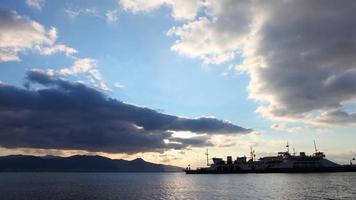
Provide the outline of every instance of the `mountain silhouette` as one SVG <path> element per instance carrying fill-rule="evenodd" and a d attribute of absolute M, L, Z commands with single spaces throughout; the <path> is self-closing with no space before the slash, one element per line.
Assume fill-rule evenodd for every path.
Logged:
<path fill-rule="evenodd" d="M 148 162 L 140 158 L 135 159 L 130 161 L 121 159 L 112 159 L 105 157 L 99 156 L 77 155 L 72 156 L 68 157 L 48 156 L 38 157 L 40 156 L 18 155 L 12 155 L 0 157 L 0 172 L 6 172 L 14 171 L 18 172 L 22 171 L 31 172 L 101 172 L 177 172 L 182 171 L 182 168 L 174 166 L 168 165 L 159 164 Z"/>

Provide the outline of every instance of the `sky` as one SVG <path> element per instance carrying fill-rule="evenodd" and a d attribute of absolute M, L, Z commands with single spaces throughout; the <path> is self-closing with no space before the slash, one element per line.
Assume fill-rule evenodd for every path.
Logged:
<path fill-rule="evenodd" d="M 183 166 L 204 166 L 206 161 L 204 153 L 208 147 L 211 157 L 239 156 L 248 155 L 250 147 L 254 148 L 258 157 L 275 154 L 279 151 L 284 151 L 287 142 L 296 151 L 314 152 L 313 139 L 318 144 L 318 150 L 325 152 L 328 158 L 339 163 L 348 163 L 350 159 L 356 156 L 356 128 L 356 27 L 355 14 L 356 2 L 348 0 L 338 2 L 330 0 L 240 0 L 77 0 L 73 1 L 27 0 L 1 0 L 0 5 L 0 155 L 18 154 L 70 156 L 76 154 L 101 155 L 113 158 L 133 159 L 139 156 L 148 161 Z"/>

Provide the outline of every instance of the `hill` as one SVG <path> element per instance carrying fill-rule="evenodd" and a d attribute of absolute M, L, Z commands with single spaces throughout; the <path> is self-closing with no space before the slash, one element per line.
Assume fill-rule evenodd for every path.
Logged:
<path fill-rule="evenodd" d="M 100 172 L 177 172 L 182 171 L 182 168 L 174 166 L 168 165 L 159 164 L 148 162 L 140 158 L 135 159 L 130 161 L 121 159 L 111 159 L 106 157 L 98 156 L 77 155 L 68 157 L 46 156 L 40 157 L 36 156 L 20 155 L 12 155 L 0 157 L 0 172 L 10 171 L 17 172 L 23 171 L 30 172 Z"/>

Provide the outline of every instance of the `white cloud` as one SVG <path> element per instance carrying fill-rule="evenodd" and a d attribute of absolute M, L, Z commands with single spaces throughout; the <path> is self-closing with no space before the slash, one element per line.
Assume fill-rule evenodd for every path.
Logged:
<path fill-rule="evenodd" d="M 111 24 L 117 22 L 118 18 L 118 10 L 114 9 L 116 10 L 110 10 L 106 12 L 106 15 L 107 23 Z"/>
<path fill-rule="evenodd" d="M 64 76 L 73 75 L 77 76 L 80 75 L 84 75 L 89 81 L 92 85 L 100 89 L 107 91 L 111 90 L 110 89 L 103 81 L 102 83 L 102 76 L 97 66 L 97 62 L 93 59 L 89 58 L 80 58 L 82 59 L 77 59 L 75 60 L 73 66 L 63 68 L 57 71 L 58 74 Z"/>
<path fill-rule="evenodd" d="M 125 87 L 125 85 L 120 82 L 115 82 L 114 85 L 114 87 L 119 88 L 120 88 L 120 89 Z"/>
<path fill-rule="evenodd" d="M 71 75 L 81 73 L 86 73 L 93 69 L 95 66 L 95 60 L 88 58 L 82 58 L 84 59 L 79 59 L 75 60 L 74 64 L 72 66 L 65 68 L 60 69 L 59 72 L 60 75 Z"/>
<path fill-rule="evenodd" d="M 68 55 L 76 54 L 77 50 L 62 44 L 57 44 L 57 31 L 54 27 L 47 29 L 37 22 L 25 17 L 19 15 L 13 11 L 8 11 L 0 8 L 0 62 L 15 61 L 21 61 L 18 54 L 29 50 L 45 55 L 52 54 L 58 52 L 62 52 Z"/>
<path fill-rule="evenodd" d="M 171 48 L 171 50 L 183 55 L 193 58 L 198 58 L 203 59 L 205 63 L 220 63 L 233 58 L 233 53 L 226 51 L 224 46 L 218 45 L 216 40 L 220 40 L 216 32 L 212 29 L 210 29 L 212 22 L 208 19 L 204 17 L 180 27 L 174 27 L 168 31 L 167 35 L 174 35 L 180 38 Z"/>
<path fill-rule="evenodd" d="M 176 0 L 174 1 L 168 1 L 168 6 L 169 4 L 172 8 L 172 15 L 175 19 L 180 20 L 192 20 L 197 16 L 199 7 L 202 6 L 202 2 L 204 1 L 198 0 Z"/>
<path fill-rule="evenodd" d="M 27 0 L 25 1 L 27 5 L 31 7 L 36 9 L 41 10 L 45 3 L 45 0 Z"/>
<path fill-rule="evenodd" d="M 172 15 L 175 19 L 180 20 L 193 20 L 196 16 L 200 7 L 204 4 L 202 0 L 148 0 L 150 1 L 144 0 L 122 0 L 119 2 L 123 9 L 134 13 L 143 12 L 150 12 L 162 6 L 167 6 L 171 8 L 172 10 Z"/>
<path fill-rule="evenodd" d="M 204 8 L 209 15 L 202 17 L 178 27 L 174 27 L 168 31 L 168 35 L 178 36 L 176 43 L 171 48 L 172 50 L 189 57 L 202 59 L 205 63 L 218 64 L 233 59 L 235 56 L 236 52 L 241 51 L 242 45 L 246 39 L 249 29 L 251 21 L 250 12 L 249 1 L 207 1 Z"/>
<path fill-rule="evenodd" d="M 149 1 L 141 0 L 123 0 L 119 1 L 119 2 L 121 6 L 122 6 L 124 10 L 129 11 L 131 11 L 135 13 L 142 11 L 149 12 L 153 10 L 158 8 L 164 4 L 165 4 L 166 0 L 153 0 Z"/>
<path fill-rule="evenodd" d="M 106 84 L 102 82 L 97 82 L 99 83 L 96 83 L 93 85 L 100 89 L 106 91 L 110 91 L 110 89 Z"/>
<path fill-rule="evenodd" d="M 51 47 L 44 47 L 38 46 L 34 49 L 37 50 L 38 50 L 40 54 L 45 55 L 50 55 L 55 53 L 62 52 L 67 56 L 72 56 L 72 55 L 77 53 L 77 50 L 75 49 L 62 44 L 58 44 Z"/>
<path fill-rule="evenodd" d="M 58 70 L 48 69 L 45 70 L 41 69 L 33 69 L 33 71 L 39 71 L 46 74 L 50 76 L 54 76 L 55 75 L 61 77 L 73 77 L 80 78 L 79 82 L 92 85 L 92 86 L 100 89 L 106 91 L 110 91 L 110 89 L 107 85 L 107 84 L 103 82 L 101 73 L 97 66 L 97 61 L 93 59 L 89 58 L 76 58 L 71 66 L 67 67 L 64 67 Z"/>
<path fill-rule="evenodd" d="M 95 8 L 76 8 L 72 6 L 70 6 L 65 9 L 65 12 L 69 17 L 74 18 L 75 18 L 81 15 L 87 16 L 98 17 L 100 16 L 98 12 Z"/>

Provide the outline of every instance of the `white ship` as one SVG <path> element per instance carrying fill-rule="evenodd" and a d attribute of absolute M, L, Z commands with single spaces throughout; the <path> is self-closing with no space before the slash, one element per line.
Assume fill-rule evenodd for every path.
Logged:
<path fill-rule="evenodd" d="M 289 151 L 289 145 L 287 142 L 287 150 L 284 152 L 278 152 L 277 156 L 260 157 L 257 161 L 255 151 L 251 149 L 249 160 L 246 156 L 236 158 L 234 161 L 231 156 L 227 156 L 226 161 L 221 158 L 212 158 L 214 164 L 209 164 L 208 150 L 206 154 L 208 167 L 198 168 L 193 170 L 188 166 L 185 171 L 188 174 L 197 174 L 220 173 L 299 173 L 322 172 L 356 172 L 356 167 L 351 162 L 356 159 L 354 158 L 350 160 L 350 165 L 340 165 L 325 158 L 325 154 L 317 150 L 316 145 L 314 141 L 315 153 L 307 156 L 305 152 L 301 152 L 297 155 L 294 151 L 293 155 Z"/>

